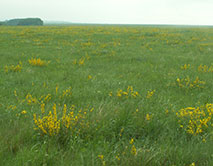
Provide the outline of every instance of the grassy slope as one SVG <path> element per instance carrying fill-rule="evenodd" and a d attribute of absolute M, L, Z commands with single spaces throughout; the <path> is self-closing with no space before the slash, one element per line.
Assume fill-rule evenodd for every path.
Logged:
<path fill-rule="evenodd" d="M 190 28 L 126 26 L 66 26 L 64 27 L 0 27 L 0 59 L 1 65 L 0 76 L 0 126 L 0 157 L 1 165 L 105 165 L 131 165 L 189 165 L 194 162 L 198 165 L 213 165 L 212 138 L 212 126 L 204 135 L 192 136 L 180 128 L 175 112 L 189 106 L 199 106 L 208 103 L 212 103 L 213 85 L 213 72 L 199 72 L 197 67 L 201 64 L 211 66 L 213 62 L 212 52 L 213 48 L 213 28 Z M 70 138 L 66 143 L 57 139 L 59 138 L 40 137 L 37 132 L 33 130 L 33 113 L 40 114 L 40 104 L 28 105 L 21 102 L 28 93 L 38 98 L 42 95 L 52 94 L 52 98 L 46 105 L 47 110 L 51 109 L 53 103 L 60 104 L 74 105 L 78 108 L 94 107 L 94 111 L 87 116 L 91 126 L 83 131 L 82 135 Z M 194 81 L 197 76 L 206 83 L 203 88 L 190 89 L 177 87 L 176 78 L 184 78 L 188 76 Z M 124 99 L 117 98 L 116 94 L 118 89 L 126 90 L 128 86 L 132 86 L 140 95 L 140 97 Z M 4 65 L 18 64 L 20 60 L 23 64 L 22 72 L 4 73 Z M 54 91 L 57 84 L 59 88 L 59 93 L 71 86 L 72 90 L 72 97 L 68 97 L 62 100 L 58 98 Z M 48 66 L 39 67 L 31 66 L 27 61 L 33 57 L 51 62 Z M 78 60 L 85 55 L 90 56 L 83 65 L 73 64 L 74 59 Z M 130 153 L 132 145 L 128 142 L 134 137 L 134 144 L 137 150 L 137 156 Z M 149 99 L 145 98 L 148 90 L 155 90 L 154 95 Z M 190 64 L 190 68 L 186 70 L 180 70 L 184 64 Z M 146 114 L 151 115 L 151 120 L 146 120 Z M 97 155 L 104 155 L 104 160 L 100 159 Z M 22 110 L 26 110 L 27 114 L 21 115 Z M 14 95 L 14 90 L 17 91 L 18 99 Z M 16 106 L 13 111 L 9 106 Z M 93 79 L 87 79 L 90 74 Z M 205 135 L 205 144 L 202 140 Z M 122 127 L 124 130 L 120 137 Z M 111 91 L 113 96 L 108 96 Z M 168 109 L 168 115 L 164 112 Z M 116 159 L 118 155 L 120 160 Z"/>

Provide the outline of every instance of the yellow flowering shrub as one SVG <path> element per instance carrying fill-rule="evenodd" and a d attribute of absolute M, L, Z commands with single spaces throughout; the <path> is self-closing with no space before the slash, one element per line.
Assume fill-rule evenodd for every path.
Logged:
<path fill-rule="evenodd" d="M 186 70 L 190 68 L 190 64 L 185 64 L 182 66 L 181 67 L 182 70 Z"/>
<path fill-rule="evenodd" d="M 131 154 L 136 155 L 137 155 L 137 150 L 135 146 L 136 145 L 132 145 L 131 150 Z"/>
<path fill-rule="evenodd" d="M 79 60 L 78 64 L 81 65 L 83 65 L 85 61 L 85 57 L 81 57 Z"/>
<path fill-rule="evenodd" d="M 182 79 L 178 78 L 176 79 L 177 85 L 182 88 L 187 88 L 191 89 L 196 88 L 203 88 L 203 85 L 205 85 L 205 81 L 201 81 L 197 76 L 195 80 L 192 80 L 188 77 L 187 77 Z"/>
<path fill-rule="evenodd" d="M 55 135 L 59 133 L 60 125 L 60 120 L 58 118 L 56 108 L 56 104 L 54 104 L 53 109 L 53 111 L 49 111 L 49 114 L 47 116 L 43 116 L 41 119 L 40 115 L 38 118 L 36 114 L 32 115 L 34 116 L 34 122 L 36 126 L 35 130 L 36 129 L 42 130 L 41 131 L 42 133 L 51 136 Z M 43 110 L 42 112 L 44 112 Z"/>
<path fill-rule="evenodd" d="M 88 75 L 88 80 L 91 80 L 92 78 L 92 76 L 90 75 Z"/>
<path fill-rule="evenodd" d="M 72 111 L 74 110 L 68 111 L 67 106 L 68 105 L 64 104 L 63 109 L 63 113 L 60 117 L 60 111 L 61 110 L 57 111 L 56 104 L 54 104 L 51 111 L 46 115 L 45 108 L 45 104 L 41 104 L 41 110 L 42 116 L 39 116 L 35 114 L 33 115 L 34 117 L 35 130 L 39 130 L 43 135 L 54 136 L 54 135 L 58 135 L 63 128 L 63 131 L 67 132 L 71 131 L 72 132 L 76 132 L 76 133 L 80 131 L 82 127 L 88 126 L 88 124 L 84 123 L 86 121 L 84 121 L 86 117 L 87 112 L 82 110 L 76 112 Z"/>
<path fill-rule="evenodd" d="M 198 71 L 201 72 L 213 72 L 213 65 L 210 66 L 210 67 L 206 65 L 201 65 L 198 67 Z"/>
<path fill-rule="evenodd" d="M 128 86 L 127 90 L 126 91 L 124 90 L 118 89 L 116 95 L 118 97 L 123 97 L 127 98 L 131 97 L 135 98 L 139 96 L 139 93 L 136 91 L 134 91 L 132 86 Z M 112 96 L 112 95 L 111 91 L 109 95 Z"/>
<path fill-rule="evenodd" d="M 48 95 L 44 96 L 43 101 L 40 102 L 49 102 L 51 99 L 51 94 L 46 94 Z"/>
<path fill-rule="evenodd" d="M 50 93 L 39 96 L 41 97 L 35 96 L 32 94 L 28 93 L 25 98 L 20 102 L 25 103 L 28 105 L 32 105 L 36 104 L 38 105 L 46 103 L 44 104 L 46 104 L 53 100 L 56 96 L 59 99 L 65 99 L 67 97 L 71 97 L 72 93 L 72 88 L 70 87 L 62 91 L 61 91 L 60 95 L 57 96 L 58 92 L 58 84 L 56 87 L 56 92 L 55 97 L 54 94 L 50 94 Z M 17 93 L 16 89 L 14 92 L 14 96 L 18 99 Z"/>
<path fill-rule="evenodd" d="M 213 104 L 206 104 L 205 106 L 197 107 L 190 107 L 184 108 L 175 113 L 176 114 L 179 120 L 180 127 L 184 129 L 187 133 L 194 135 L 198 135 L 198 134 L 206 132 L 208 128 L 212 128 L 213 126 L 212 116 L 213 112 Z"/>
<path fill-rule="evenodd" d="M 16 110 L 17 106 L 13 105 L 9 105 L 7 108 L 9 110 Z"/>
<path fill-rule="evenodd" d="M 148 98 L 148 99 L 152 97 L 154 95 L 155 91 L 155 90 L 151 91 L 148 91 L 147 94 L 146 98 Z"/>
<path fill-rule="evenodd" d="M 36 97 L 34 97 L 30 94 L 27 94 L 26 98 L 25 96 L 25 101 L 26 101 L 28 105 L 30 105 L 38 103 L 38 99 L 37 101 Z"/>
<path fill-rule="evenodd" d="M 57 84 L 55 89 L 56 95 L 58 92 L 59 86 Z"/>
<path fill-rule="evenodd" d="M 152 115 L 148 114 L 147 113 L 145 119 L 148 121 L 150 121 L 152 117 Z"/>
<path fill-rule="evenodd" d="M 68 97 L 71 97 L 72 93 L 72 87 L 70 87 L 64 90 L 63 91 L 62 96 L 61 94 L 60 98 Z"/>
<path fill-rule="evenodd" d="M 104 155 L 98 155 L 98 157 L 100 160 L 102 164 L 102 166 L 105 166 L 106 164 L 106 162 L 104 160 Z"/>
<path fill-rule="evenodd" d="M 128 143 L 125 147 L 124 146 L 122 150 L 115 154 L 115 158 L 118 164 L 119 163 L 120 165 L 120 161 L 125 161 L 127 158 L 135 156 L 135 157 L 142 151 L 139 151 L 134 144 L 135 144 L 135 142 L 134 138 L 131 138 L 129 141 L 129 145 Z"/>
<path fill-rule="evenodd" d="M 28 60 L 29 64 L 33 66 L 45 66 L 49 64 L 50 62 L 51 61 L 46 61 L 39 59 L 41 58 L 35 59 L 37 58 L 32 58 Z"/>
<path fill-rule="evenodd" d="M 27 112 L 28 111 L 24 110 L 20 113 L 22 114 L 26 114 Z"/>
<path fill-rule="evenodd" d="M 91 58 L 87 55 L 83 56 L 79 59 L 80 60 L 74 59 L 73 62 L 74 65 L 78 64 L 79 66 L 84 65 L 86 60 L 89 60 Z"/>
<path fill-rule="evenodd" d="M 22 63 L 20 60 L 19 63 L 16 65 L 8 65 L 10 66 L 6 65 L 4 68 L 5 73 L 12 72 L 21 72 L 22 68 Z"/>

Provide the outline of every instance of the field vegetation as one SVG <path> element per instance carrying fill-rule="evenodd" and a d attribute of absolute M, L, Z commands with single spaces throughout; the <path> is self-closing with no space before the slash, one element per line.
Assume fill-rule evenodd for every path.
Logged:
<path fill-rule="evenodd" d="M 80 26 L 74 25 L 72 26 L 15 27 L 0 26 L 0 33 L 0 149 L 0 165 L 9 166 L 14 165 L 27 166 L 90 165 L 123 165 L 134 166 L 138 165 L 151 166 L 159 165 L 180 166 L 213 166 L 213 37 L 213 27 L 181 27 L 147 26 L 109 26 L 94 25 Z"/>

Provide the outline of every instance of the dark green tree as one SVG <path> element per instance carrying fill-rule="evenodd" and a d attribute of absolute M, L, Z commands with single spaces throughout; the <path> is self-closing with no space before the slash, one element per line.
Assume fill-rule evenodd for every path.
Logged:
<path fill-rule="evenodd" d="M 12 19 L 5 22 L 5 25 L 12 26 L 41 26 L 43 25 L 43 21 L 39 18 L 26 18 L 24 19 Z"/>

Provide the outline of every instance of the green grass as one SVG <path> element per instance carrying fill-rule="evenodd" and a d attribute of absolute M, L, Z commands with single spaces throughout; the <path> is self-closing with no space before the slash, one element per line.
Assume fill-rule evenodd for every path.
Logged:
<path fill-rule="evenodd" d="M 167 27 L 135 26 L 74 26 L 17 27 L 0 27 L 0 126 L 0 165 L 85 165 L 170 165 L 183 166 L 196 165 L 209 166 L 213 165 L 213 120 L 210 114 L 202 115 L 199 120 L 209 116 L 208 127 L 202 126 L 203 131 L 198 134 L 191 134 L 186 131 L 189 120 L 186 116 L 179 118 L 176 114 L 179 110 L 188 107 L 201 107 L 213 103 L 213 70 L 209 67 L 213 66 L 213 29 L 209 27 Z M 41 101 L 45 102 L 45 116 L 52 109 L 53 105 L 57 104 L 57 113 L 59 120 L 63 115 L 63 104 L 67 105 L 67 113 L 72 111 L 70 107 L 75 106 L 74 114 L 81 120 L 81 113 L 85 118 L 67 131 L 62 125 L 59 133 L 52 136 L 45 134 L 40 130 L 35 130 L 36 126 L 33 120 L 33 114 L 42 117 L 41 108 Z M 178 86 L 177 78 L 182 79 L 189 77 L 192 84 L 198 78 L 206 83 L 201 87 L 195 87 L 191 88 L 187 85 L 183 87 Z M 132 86 L 134 91 L 140 94 L 135 97 L 116 96 L 119 90 L 127 91 L 128 86 Z M 28 62 L 32 57 L 51 62 L 44 66 L 33 66 Z M 19 61 L 23 62 L 20 72 L 11 71 L 5 72 L 5 66 L 18 65 Z M 26 97 L 29 93 L 38 102 L 29 104 Z M 62 92 L 72 86 L 72 94 L 64 97 Z M 200 65 L 205 65 L 211 70 L 205 72 L 198 69 Z M 51 95 L 50 101 L 39 100 L 41 96 L 46 96 Z M 147 99 L 147 92 L 155 90 L 153 96 Z M 82 65 L 77 64 L 81 58 L 86 59 Z M 186 64 L 191 66 L 185 70 L 180 68 Z M 134 146 L 137 154 L 130 152 Z M 183 128 L 180 128 L 180 119 L 184 124 Z M 132 137 L 134 142 L 130 144 Z M 77 115 L 81 108 L 82 112 Z M 25 115 L 22 110 L 27 111 Z M 213 114 L 213 104 L 211 108 Z M 103 155 L 103 159 L 98 155 Z M 90 112 L 93 107 L 94 111 Z M 57 85 L 58 89 L 56 94 Z"/>

